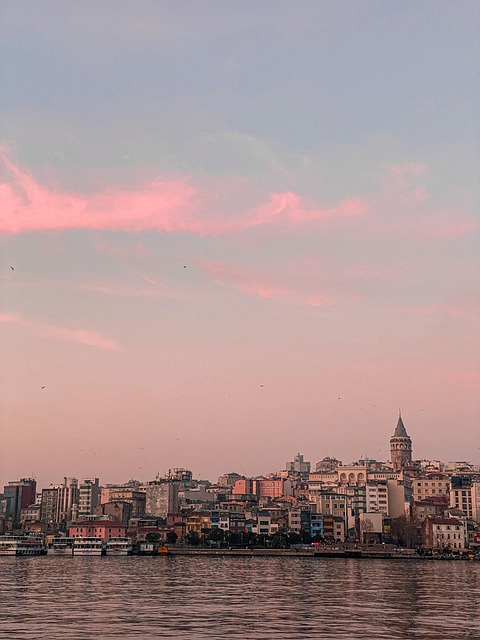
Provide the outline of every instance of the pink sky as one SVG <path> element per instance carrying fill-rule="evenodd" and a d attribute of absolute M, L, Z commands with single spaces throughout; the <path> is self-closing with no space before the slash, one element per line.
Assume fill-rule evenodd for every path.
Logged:
<path fill-rule="evenodd" d="M 461 8 L 443 2 L 441 10 L 419 3 L 296 3 L 272 1 L 245 9 L 244 2 L 191 4 L 186 12 L 174 3 L 124 3 L 113 12 L 87 0 L 78 11 L 54 0 L 45 7 L 29 1 L 6 5 L 3 16 L 0 188 L 1 299 L 0 326 L 2 357 L 0 368 L 2 436 L 0 483 L 34 474 L 43 485 L 71 476 L 99 475 L 102 481 L 148 480 L 176 465 L 213 480 L 228 470 L 252 475 L 280 470 L 299 450 L 313 463 L 330 454 L 350 463 L 365 454 L 384 459 L 400 406 L 417 457 L 480 463 L 479 432 L 480 309 L 478 112 L 480 105 L 476 63 L 478 7 L 460 0 Z"/>

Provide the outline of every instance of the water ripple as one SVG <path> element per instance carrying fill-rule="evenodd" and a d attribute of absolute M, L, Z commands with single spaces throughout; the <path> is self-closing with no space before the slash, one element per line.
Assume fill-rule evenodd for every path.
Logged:
<path fill-rule="evenodd" d="M 10 640 L 25 638 L 39 640 L 119 639 L 128 640 L 161 638 L 269 640 L 285 638 L 296 640 L 315 638 L 342 640 L 478 640 L 480 636 L 480 563 L 419 561 L 397 562 L 377 560 L 291 558 L 213 558 L 197 557 L 57 558 L 48 556 L 33 558 L 0 558 L 0 638 Z"/>

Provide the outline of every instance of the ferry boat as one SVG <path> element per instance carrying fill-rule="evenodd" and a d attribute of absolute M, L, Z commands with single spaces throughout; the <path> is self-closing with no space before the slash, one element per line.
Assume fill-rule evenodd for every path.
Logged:
<path fill-rule="evenodd" d="M 47 549 L 47 553 L 50 555 L 73 556 L 73 549 L 75 538 L 59 537 L 60 538 L 55 538 L 48 544 Z"/>
<path fill-rule="evenodd" d="M 0 555 L 17 556 L 24 556 L 41 555 L 46 553 L 46 551 L 43 537 L 36 535 L 5 535 L 0 537 Z"/>
<path fill-rule="evenodd" d="M 105 551 L 105 547 L 104 542 L 102 538 L 90 537 L 77 537 L 74 539 L 73 550 L 73 556 L 99 556 L 103 555 Z"/>
<path fill-rule="evenodd" d="M 133 548 L 132 539 L 128 537 L 117 537 L 115 538 L 111 538 L 107 541 L 106 546 L 106 555 L 118 556 L 122 556 L 131 555 Z"/>

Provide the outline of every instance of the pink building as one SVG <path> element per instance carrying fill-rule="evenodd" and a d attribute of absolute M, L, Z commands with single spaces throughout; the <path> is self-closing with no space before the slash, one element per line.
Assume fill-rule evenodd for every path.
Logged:
<path fill-rule="evenodd" d="M 290 495 L 292 492 L 291 488 L 292 486 L 289 480 L 282 478 L 276 479 L 259 479 L 254 481 L 254 491 L 258 499 L 270 499 L 272 500 Z"/>
<path fill-rule="evenodd" d="M 242 479 L 237 479 L 234 485 L 233 492 L 234 495 L 241 495 L 252 496 L 253 492 L 253 480 L 248 478 L 240 478 Z"/>
<path fill-rule="evenodd" d="M 76 523 L 69 528 L 69 535 L 71 538 L 84 537 L 94 537 L 106 540 L 118 537 L 125 537 L 126 533 L 126 526 L 112 521 L 84 521 Z"/>
<path fill-rule="evenodd" d="M 292 484 L 289 479 L 281 478 L 268 479 L 264 478 L 257 479 L 243 478 L 236 481 L 233 490 L 233 495 L 240 496 L 251 496 L 260 499 L 268 499 L 272 500 L 292 495 Z"/>

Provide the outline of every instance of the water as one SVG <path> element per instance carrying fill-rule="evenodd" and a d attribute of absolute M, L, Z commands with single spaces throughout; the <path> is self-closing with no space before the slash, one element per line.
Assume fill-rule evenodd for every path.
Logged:
<path fill-rule="evenodd" d="M 192 557 L 59 558 L 48 557 L 0 558 L 0 639 L 5 640 L 27 638 L 34 640 L 89 640 L 174 638 L 243 640 L 274 639 L 397 640 L 480 640 L 480 563 L 466 562 L 358 560 L 353 559 Z"/>

